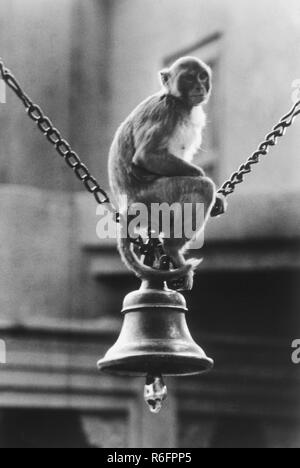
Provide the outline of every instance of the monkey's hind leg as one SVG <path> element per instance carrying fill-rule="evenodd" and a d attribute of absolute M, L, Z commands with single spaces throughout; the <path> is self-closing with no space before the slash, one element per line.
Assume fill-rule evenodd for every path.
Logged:
<path fill-rule="evenodd" d="M 174 245 L 173 241 L 169 239 L 165 239 L 163 246 L 166 254 L 171 260 L 174 268 L 179 268 L 186 265 L 186 261 L 182 253 L 178 250 L 178 246 Z M 185 277 L 179 279 L 175 281 L 167 283 L 169 284 L 167 285 L 173 289 L 180 290 L 191 290 L 193 286 L 193 280 L 194 272 L 192 267 Z"/>
<path fill-rule="evenodd" d="M 188 263 L 192 266 L 180 283 L 172 283 L 173 289 L 190 290 L 193 285 L 193 281 L 194 271 L 201 261 L 193 260 L 186 261 L 182 252 L 187 244 L 193 239 L 186 236 L 185 228 L 188 223 L 196 231 L 203 229 L 209 213 L 214 203 L 216 190 L 213 182 L 209 179 L 205 177 L 171 177 L 169 178 L 162 178 L 156 181 L 143 192 L 143 196 L 149 206 L 150 199 L 152 203 L 167 203 L 171 208 L 171 205 L 178 204 L 182 209 L 171 214 L 171 222 L 170 235 L 164 237 L 164 247 L 166 254 L 170 257 L 175 268 L 180 268 Z M 192 205 L 196 210 L 185 213 L 185 204 Z M 181 234 L 178 236 L 178 227 L 180 227 Z"/>

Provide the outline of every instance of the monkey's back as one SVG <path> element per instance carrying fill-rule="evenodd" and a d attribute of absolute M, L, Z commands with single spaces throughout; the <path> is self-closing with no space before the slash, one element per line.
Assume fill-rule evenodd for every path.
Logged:
<path fill-rule="evenodd" d="M 126 188 L 130 182 L 131 177 L 129 172 L 130 166 L 134 152 L 134 148 L 132 132 L 132 126 L 130 120 L 125 120 L 117 131 L 111 146 L 109 156 L 109 178 L 110 188 L 119 206 L 120 196 L 124 195 L 127 191 Z"/>
<path fill-rule="evenodd" d="M 109 174 L 110 188 L 119 206 L 121 195 L 128 195 L 129 201 L 134 201 L 138 183 L 138 188 L 140 191 L 142 182 L 137 180 L 132 172 L 132 163 L 135 152 L 141 141 L 146 138 L 146 133 L 154 126 L 159 125 L 161 132 L 161 140 L 171 133 L 176 126 L 180 117 L 182 116 L 182 108 L 177 108 L 180 104 L 165 94 L 159 93 L 148 98 L 140 104 L 134 110 L 120 126 L 117 131 L 110 149 L 109 160 Z M 159 177 L 149 173 L 143 174 L 145 185 Z"/>

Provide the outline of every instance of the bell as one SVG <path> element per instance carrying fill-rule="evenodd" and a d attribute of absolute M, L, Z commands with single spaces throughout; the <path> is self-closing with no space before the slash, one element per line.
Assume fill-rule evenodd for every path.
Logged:
<path fill-rule="evenodd" d="M 154 382 L 153 389 L 160 389 L 157 393 L 157 401 L 159 408 L 166 395 L 166 389 L 161 376 L 186 376 L 200 374 L 209 370 L 213 367 L 213 360 L 207 357 L 204 351 L 193 340 L 188 328 L 185 315 L 187 311 L 186 302 L 183 296 L 179 292 L 167 289 L 163 284 L 155 284 L 144 281 L 140 289 L 131 293 L 125 298 L 123 308 L 124 320 L 121 332 L 117 341 L 102 359 L 98 363 L 99 370 L 112 374 L 131 376 L 146 376 L 148 381 L 145 388 L 145 399 L 149 392 L 149 377 Z M 152 409 L 156 397 L 152 395 L 151 400 Z"/>
<path fill-rule="evenodd" d="M 185 298 L 179 293 L 168 289 L 162 285 L 154 285 L 144 280 L 140 289 L 131 293 L 125 298 L 122 312 L 124 316 L 123 326 L 118 340 L 102 359 L 98 363 L 98 369 L 112 374 L 132 376 L 162 375 L 169 376 L 186 376 L 199 374 L 209 370 L 213 367 L 213 360 L 207 357 L 205 353 L 193 340 L 187 326 L 185 315 L 187 311 Z"/>

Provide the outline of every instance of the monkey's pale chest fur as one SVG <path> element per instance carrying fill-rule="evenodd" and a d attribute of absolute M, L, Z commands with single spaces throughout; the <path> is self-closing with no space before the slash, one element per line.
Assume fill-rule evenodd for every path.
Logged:
<path fill-rule="evenodd" d="M 202 143 L 202 134 L 206 121 L 206 116 L 201 105 L 193 108 L 189 116 L 188 116 L 181 122 L 177 125 L 169 141 L 168 150 L 173 155 L 190 162 L 192 161 L 195 155 L 200 148 Z"/>

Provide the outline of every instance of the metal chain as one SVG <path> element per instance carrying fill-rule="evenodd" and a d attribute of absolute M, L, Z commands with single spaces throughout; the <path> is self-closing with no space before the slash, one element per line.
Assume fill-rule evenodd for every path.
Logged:
<path fill-rule="evenodd" d="M 43 113 L 42 109 L 31 100 L 25 93 L 12 73 L 5 66 L 0 57 L 0 75 L 3 80 L 22 102 L 26 109 L 29 117 L 36 123 L 39 130 L 45 135 L 47 139 L 54 147 L 59 155 L 64 159 L 66 163 L 74 172 L 76 176 L 84 185 L 87 191 L 93 195 L 98 205 L 107 204 L 107 206 L 114 215 L 116 220 L 119 221 L 119 215 L 111 203 L 108 195 L 100 186 L 96 179 L 91 175 L 86 165 L 82 163 L 81 159 L 75 151 L 73 151 L 70 145 L 66 140 L 62 138 L 61 134 L 53 124 L 49 118 Z"/>
<path fill-rule="evenodd" d="M 278 143 L 278 139 L 284 136 L 288 127 L 292 126 L 296 117 L 300 114 L 300 101 L 298 101 L 287 115 L 284 116 L 277 125 L 275 125 L 270 133 L 266 137 L 264 142 L 262 142 L 257 151 L 248 159 L 246 163 L 241 165 L 237 172 L 233 173 L 230 179 L 226 181 L 218 191 L 218 193 L 226 197 L 234 192 L 236 186 L 244 181 L 244 176 L 252 171 L 252 166 L 259 163 L 261 156 L 266 156 L 269 152 L 270 148 L 274 146 Z"/>

